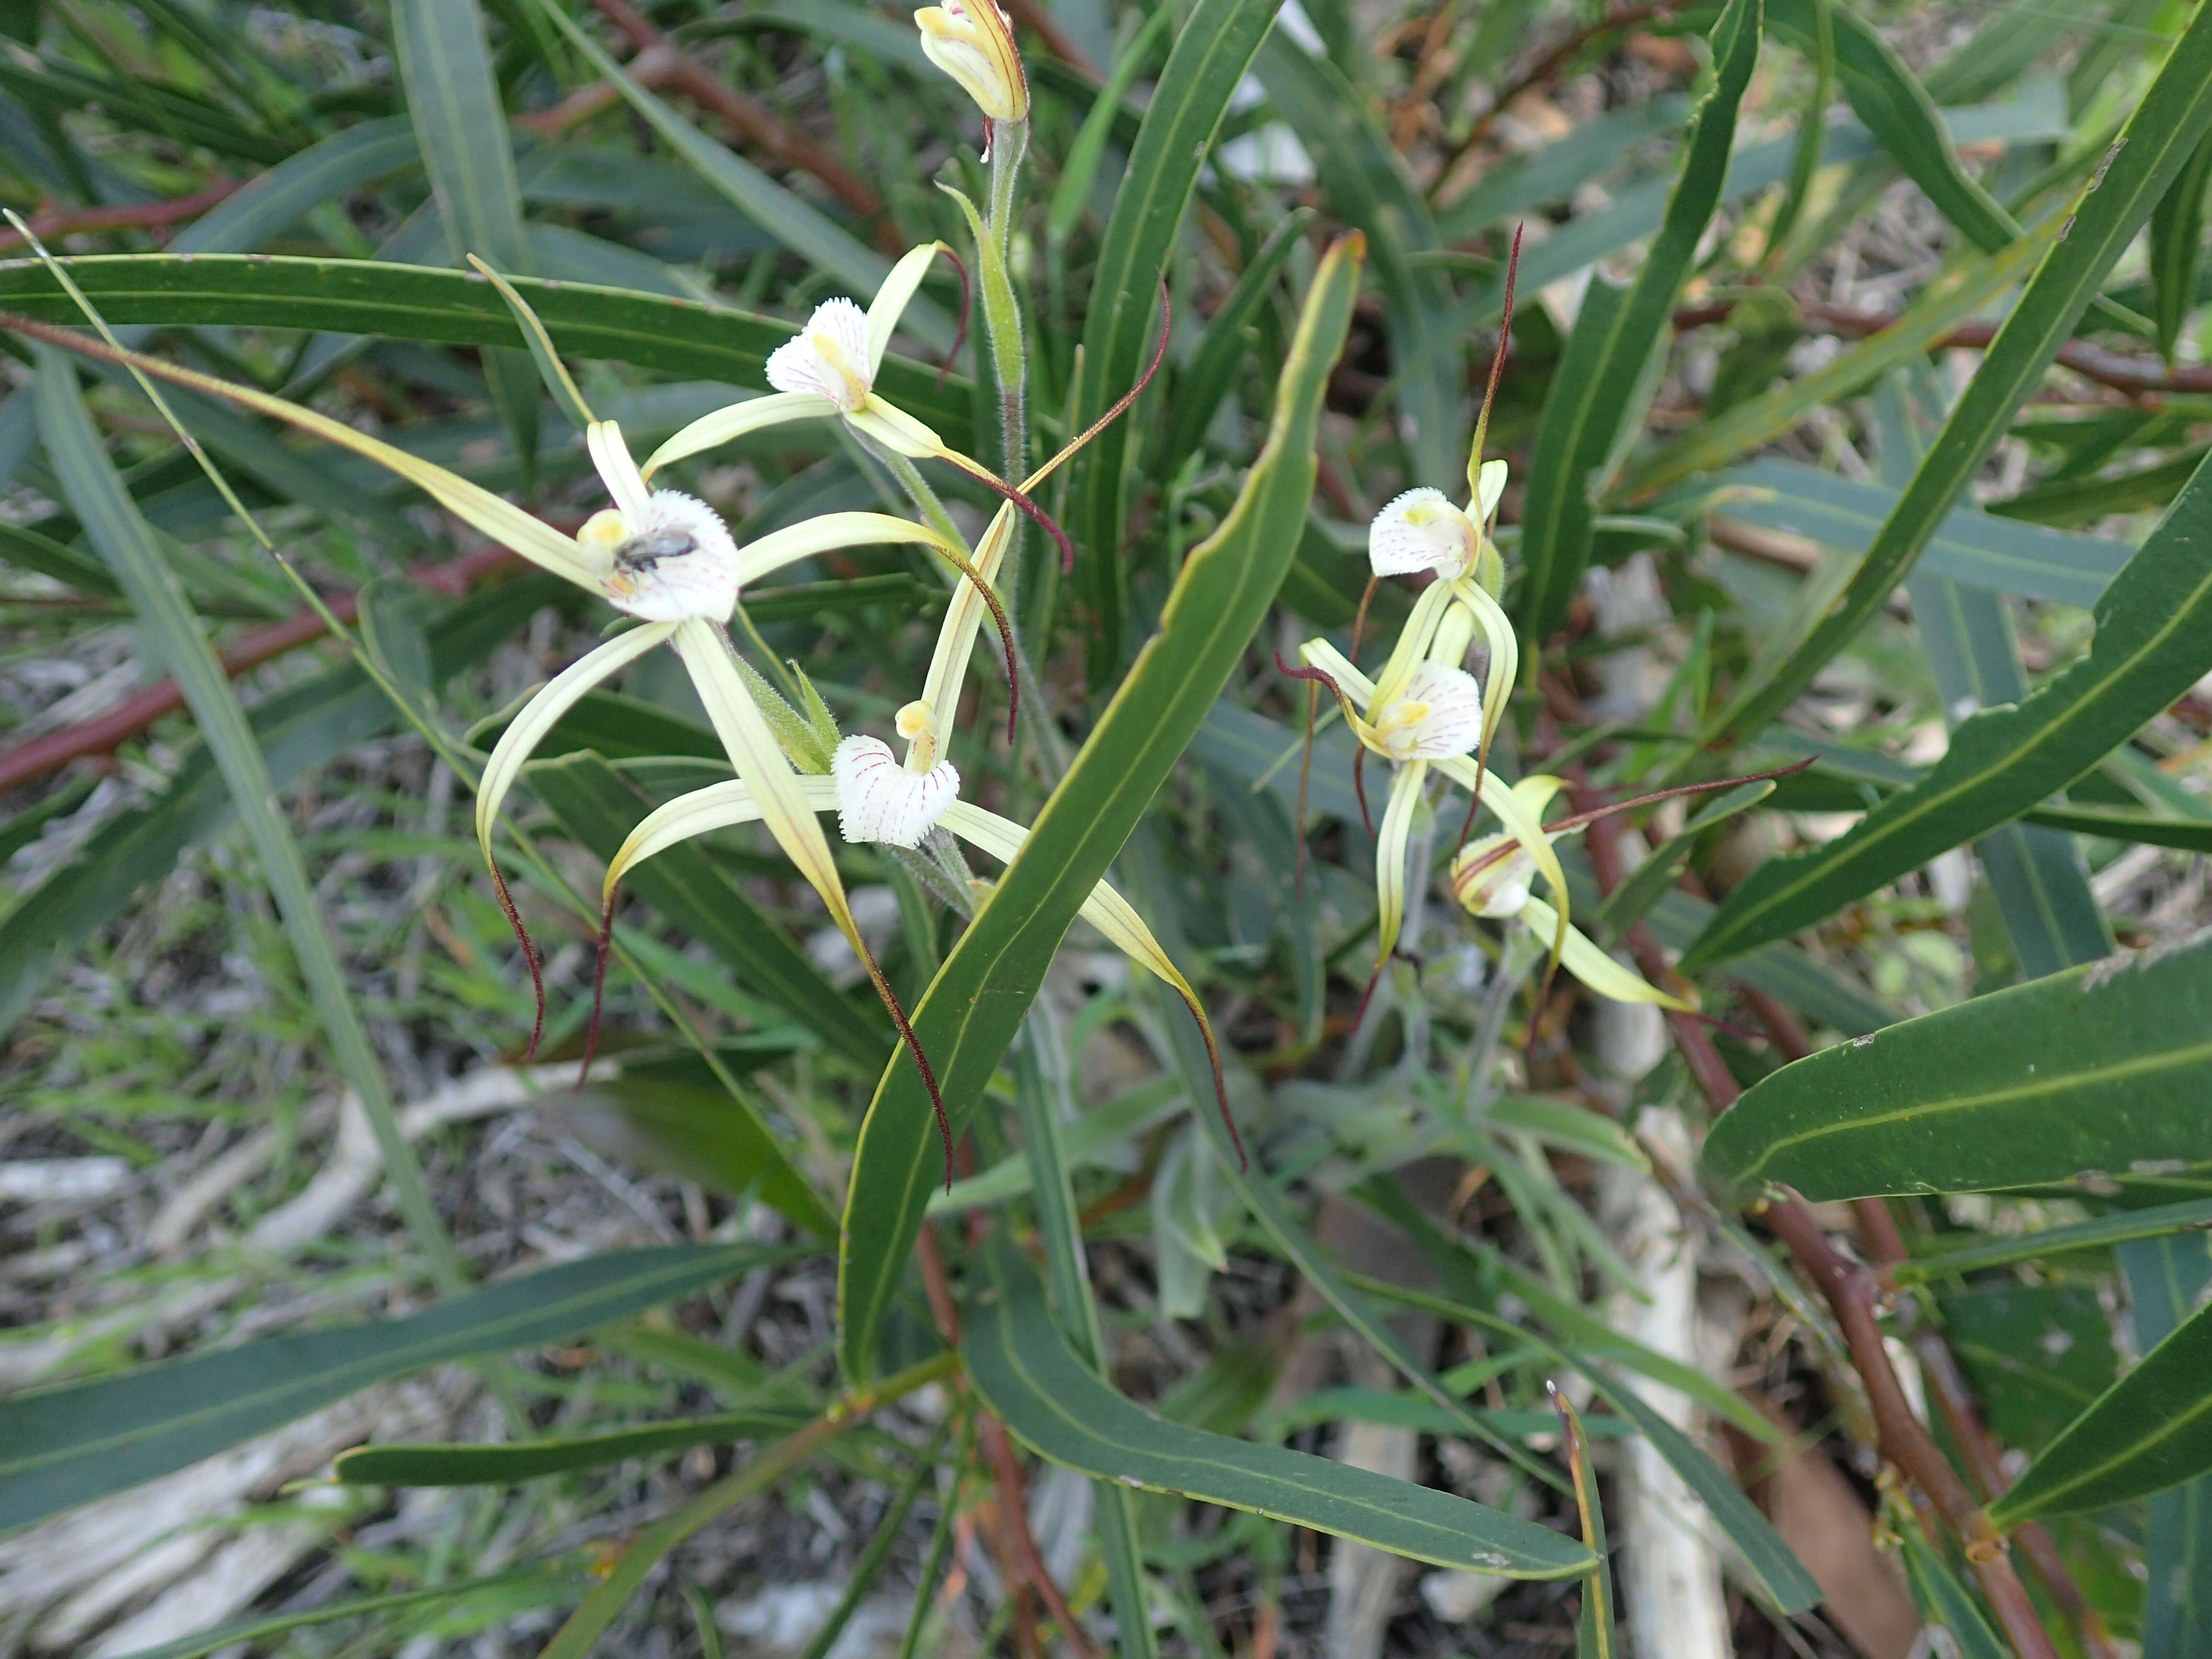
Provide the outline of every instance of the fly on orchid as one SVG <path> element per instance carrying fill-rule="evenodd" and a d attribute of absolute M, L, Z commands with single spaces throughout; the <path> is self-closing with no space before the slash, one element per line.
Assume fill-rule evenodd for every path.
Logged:
<path fill-rule="evenodd" d="M 288 400 L 26 319 L 5 317 L 6 328 L 263 412 L 375 462 L 416 485 L 483 535 L 599 598 L 641 624 L 616 635 L 556 677 L 513 720 L 494 749 L 477 786 L 477 834 L 501 905 L 520 943 L 537 1000 L 531 1052 L 543 1036 L 544 1003 L 542 968 L 491 848 L 491 833 L 505 796 L 538 744 L 585 694 L 659 645 L 668 644 L 684 665 L 738 776 L 752 792 L 772 836 L 816 891 L 863 963 L 935 1101 L 936 1078 L 856 923 L 832 854 L 793 768 L 745 682 L 725 626 L 744 586 L 802 559 L 848 548 L 887 544 L 921 544 L 973 577 L 965 552 L 933 528 L 880 513 L 834 513 L 803 521 L 740 547 L 713 509 L 682 492 L 649 488 L 614 422 L 586 420 L 586 447 L 612 504 L 593 514 L 573 538 L 462 477 Z M 528 332 L 537 322 L 503 283 Z M 581 408 L 572 382 L 562 387 Z"/>

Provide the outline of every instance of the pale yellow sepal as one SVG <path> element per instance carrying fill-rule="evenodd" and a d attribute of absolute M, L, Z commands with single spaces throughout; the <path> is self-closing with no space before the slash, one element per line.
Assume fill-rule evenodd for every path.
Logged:
<path fill-rule="evenodd" d="M 1577 928 L 1565 927 L 1560 963 L 1592 991 L 1612 1000 L 1626 1003 L 1650 1003 L 1683 1012 L 1696 1012 L 1696 1004 L 1661 991 L 1606 952 Z M 1521 913 L 1540 937 L 1559 932 L 1559 917 L 1542 900 L 1530 897 Z"/>
<path fill-rule="evenodd" d="M 646 462 L 641 472 L 648 478 L 661 467 L 719 447 L 752 432 L 799 420 L 829 417 L 838 413 L 836 405 L 828 398 L 811 392 L 773 392 L 728 405 L 690 422 L 659 447 Z"/>
<path fill-rule="evenodd" d="M 834 921 L 860 951 L 865 949 L 829 844 L 796 774 L 738 674 L 725 638 L 713 624 L 694 620 L 678 623 L 672 640 L 740 778 L 750 785 L 763 820 L 786 855 L 822 898 Z"/>
<path fill-rule="evenodd" d="M 568 711 L 591 690 L 672 635 L 678 624 L 660 622 L 630 629 L 602 643 L 554 678 L 528 702 L 510 722 L 492 751 L 477 790 L 476 831 L 487 861 L 491 860 L 490 836 L 504 797 L 536 748 Z"/>
<path fill-rule="evenodd" d="M 915 522 L 883 514 L 841 511 L 803 520 L 745 544 L 739 550 L 738 568 L 741 584 L 750 584 L 802 559 L 836 550 L 874 544 L 918 544 L 941 550 L 945 544 L 939 532 Z"/>

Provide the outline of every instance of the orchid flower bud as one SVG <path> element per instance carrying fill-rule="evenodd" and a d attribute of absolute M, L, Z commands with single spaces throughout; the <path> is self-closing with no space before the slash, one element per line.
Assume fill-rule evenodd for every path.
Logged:
<path fill-rule="evenodd" d="M 945 0 L 942 4 L 922 8 L 913 14 L 921 33 L 921 47 L 931 61 L 957 81 L 992 122 L 1025 120 L 1030 102 L 1025 75 L 1015 42 L 1011 21 L 992 0 Z"/>
<path fill-rule="evenodd" d="M 1500 920 L 1521 915 L 1530 901 L 1536 866 L 1532 857 L 1509 836 L 1493 836 L 1469 843 L 1455 859 L 1450 874 L 1454 890 L 1462 905 L 1473 915 Z"/>

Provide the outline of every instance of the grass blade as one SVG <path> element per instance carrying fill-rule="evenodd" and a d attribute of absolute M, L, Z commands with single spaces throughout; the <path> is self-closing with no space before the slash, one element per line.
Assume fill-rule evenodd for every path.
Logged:
<path fill-rule="evenodd" d="M 403 1443 L 372 1446 L 341 1454 L 334 1463 L 335 1479 L 346 1484 L 404 1486 L 504 1486 L 708 1445 L 717 1445 L 787 1434 L 802 1426 L 810 1414 L 786 1408 L 740 1411 L 586 1436 L 559 1437 L 499 1444 Z"/>
<path fill-rule="evenodd" d="M 71 507 L 118 580 L 196 718 L 252 841 L 337 1065 L 368 1115 L 403 1215 L 437 1283 L 449 1294 L 468 1279 L 398 1125 L 390 1090 L 362 1024 L 260 748 L 198 617 L 110 461 L 81 398 L 71 360 L 52 348 L 38 349 L 40 434 Z"/>

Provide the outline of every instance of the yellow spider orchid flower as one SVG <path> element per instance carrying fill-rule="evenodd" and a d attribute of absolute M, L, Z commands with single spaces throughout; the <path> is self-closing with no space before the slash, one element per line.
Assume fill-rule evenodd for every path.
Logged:
<path fill-rule="evenodd" d="M 864 735 L 848 735 L 836 750 L 830 775 L 796 776 L 796 793 L 812 812 L 836 812 L 845 841 L 914 848 L 932 831 L 941 828 L 1004 863 L 1012 863 L 1030 833 L 1021 825 L 957 798 L 958 773 L 943 760 L 920 770 L 901 765 L 884 742 Z M 607 867 L 603 892 L 603 928 L 611 921 L 618 884 L 637 864 L 692 836 L 764 818 L 759 793 L 741 779 L 696 789 L 661 806 L 638 823 Z M 1085 902 L 1079 913 L 1131 960 L 1174 988 L 1197 1020 L 1212 1059 L 1218 1107 L 1242 1159 L 1243 1146 L 1229 1109 L 1216 1039 L 1200 1000 L 1132 907 L 1108 884 L 1101 880 Z M 948 1186 L 951 1178 L 953 1146 L 940 1109 Z M 900 710 L 901 727 L 909 726 L 917 703 Z"/>
<path fill-rule="evenodd" d="M 866 310 L 842 295 L 819 304 L 799 334 L 770 354 L 764 373 L 774 392 L 709 413 L 681 429 L 653 452 L 641 470 L 648 479 L 662 467 L 765 428 L 795 421 L 835 417 L 882 449 L 906 460 L 934 459 L 947 462 L 1020 508 L 1050 534 L 1069 563 L 1073 552 L 1063 530 L 1027 495 L 980 463 L 946 445 L 932 428 L 892 404 L 875 390 L 874 383 L 896 327 L 929 265 L 946 245 L 933 242 L 911 250 L 897 261 Z"/>
<path fill-rule="evenodd" d="M 1453 890 L 1464 908 L 1478 917 L 1523 921 L 1540 937 L 1559 939 L 1559 961 L 1591 991 L 1614 1001 L 1651 1003 L 1684 1012 L 1695 1012 L 1695 1004 L 1660 990 L 1613 958 L 1576 927 L 1562 925 L 1557 912 L 1531 891 L 1537 865 L 1526 846 L 1511 835 L 1493 835 L 1469 843 L 1454 859 L 1450 873 Z M 1525 817 L 1537 821 L 1565 781 L 1555 776 L 1538 775 L 1522 779 L 1510 791 Z M 1544 830 L 1547 846 L 1581 824 Z"/>
<path fill-rule="evenodd" d="M 1510 787 L 1473 757 L 1484 731 L 1487 698 L 1475 678 L 1455 666 L 1419 657 L 1406 665 L 1395 681 L 1371 681 L 1325 640 L 1315 639 L 1299 647 L 1304 669 L 1285 671 L 1328 685 L 1362 746 L 1391 762 L 1396 769 L 1376 845 L 1379 943 L 1376 975 L 1395 950 L 1404 914 L 1413 818 L 1430 767 L 1464 787 L 1497 817 L 1510 838 L 1522 847 L 1560 902 L 1559 927 L 1565 929 L 1565 879 L 1538 818 L 1528 812 Z"/>
<path fill-rule="evenodd" d="M 913 15 L 921 32 L 922 49 L 932 63 L 957 82 L 991 122 L 1024 120 L 1030 102 L 1025 73 L 1013 35 L 1011 20 L 992 0 L 943 0 L 943 3 L 917 9 Z"/>
<path fill-rule="evenodd" d="M 491 754 L 477 787 L 477 836 L 502 903 L 520 939 L 544 1016 L 540 967 L 491 852 L 490 835 L 501 803 L 538 743 L 586 692 L 658 644 L 668 643 L 683 661 L 738 777 L 746 782 L 773 836 L 817 892 L 864 963 L 934 1095 L 936 1082 L 898 1005 L 862 939 L 827 842 L 793 769 L 741 676 L 724 625 L 744 586 L 795 561 L 837 549 L 886 543 L 923 544 L 966 569 L 973 568 L 936 530 L 878 513 L 834 513 L 797 524 L 740 548 L 710 507 L 680 492 L 649 489 L 613 422 L 590 422 L 586 446 L 614 505 L 592 515 L 573 538 L 474 483 L 319 413 L 263 392 L 23 319 L 7 318 L 6 327 L 264 413 L 377 463 L 417 486 L 480 532 L 644 623 L 594 648 L 538 692 L 509 725 Z"/>

